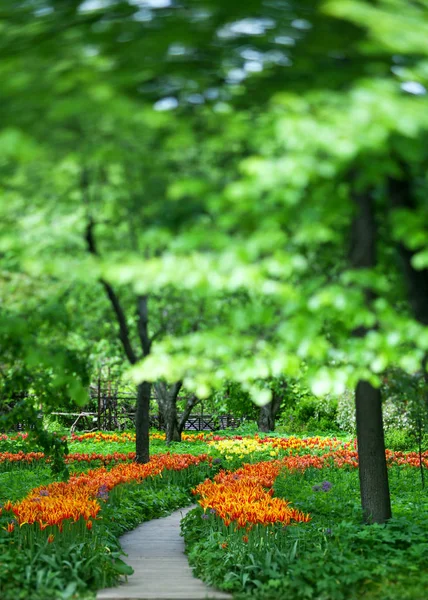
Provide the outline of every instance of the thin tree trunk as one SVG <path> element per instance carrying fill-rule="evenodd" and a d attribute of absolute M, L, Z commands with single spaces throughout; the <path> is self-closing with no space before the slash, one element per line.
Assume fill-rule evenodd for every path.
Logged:
<path fill-rule="evenodd" d="M 175 404 L 170 403 L 167 408 L 166 413 L 166 442 L 168 445 L 172 442 L 181 442 L 181 433 L 178 428 L 177 411 Z"/>
<path fill-rule="evenodd" d="M 149 414 L 150 406 L 151 386 L 151 382 L 143 382 L 138 385 L 137 392 L 136 423 L 136 462 L 142 464 L 149 462 L 150 458 L 149 451 Z"/>
<path fill-rule="evenodd" d="M 152 386 L 151 382 L 143 381 L 138 387 L 136 419 L 136 463 L 147 463 L 150 459 L 150 450 L 149 431 L 150 423 L 149 419 L 150 415 L 150 408 L 151 392 Z M 151 347 L 151 342 L 148 331 L 148 295 L 137 296 L 138 331 L 143 357 L 147 357 L 150 353 Z"/>
<path fill-rule="evenodd" d="M 391 509 L 387 467 L 386 463 L 382 414 L 381 393 L 367 381 L 360 381 L 357 385 L 355 393 L 359 463 L 359 474 L 361 502 L 365 523 L 383 523 L 391 518 Z M 353 268 L 373 268 L 376 264 L 376 226 L 374 214 L 374 205 L 371 195 L 367 193 L 356 197 L 357 212 L 352 225 L 352 245 L 350 255 L 350 261 Z M 360 337 L 365 337 L 366 331 L 363 327 L 353 333 Z M 366 296 L 368 304 L 372 299 L 373 293 L 367 289 Z"/>
<path fill-rule="evenodd" d="M 185 426 L 187 420 L 191 413 L 192 409 L 201 401 L 194 393 L 188 397 L 185 408 L 183 412 L 179 421 L 178 428 L 181 436 Z"/>
<path fill-rule="evenodd" d="M 177 412 L 177 400 L 179 392 L 182 386 L 182 382 L 180 381 L 169 387 L 163 382 L 157 382 L 155 385 L 156 396 L 158 401 L 159 410 L 165 423 L 166 429 L 166 443 L 177 442 L 181 441 L 181 431 L 179 427 Z"/>
<path fill-rule="evenodd" d="M 151 383 L 143 382 L 137 388 L 136 425 L 136 463 L 146 463 L 150 460 L 149 447 L 149 418 Z M 139 358 L 133 348 L 127 322 L 126 315 L 115 291 L 110 283 L 101 278 L 100 281 L 113 308 L 119 329 L 119 338 L 122 344 L 126 357 L 131 365 L 135 364 Z M 148 333 L 148 296 L 137 296 L 138 331 L 143 355 L 145 358 L 150 353 L 151 343 Z M 89 252 L 94 256 L 98 256 L 98 252 L 94 232 L 94 219 L 89 218 L 86 230 L 86 241 Z M 85 169 L 82 174 L 82 191 L 87 194 L 88 182 L 88 175 Z"/>

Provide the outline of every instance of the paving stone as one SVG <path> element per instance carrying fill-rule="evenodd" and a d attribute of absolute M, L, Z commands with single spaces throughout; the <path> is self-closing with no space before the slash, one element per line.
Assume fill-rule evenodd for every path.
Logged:
<path fill-rule="evenodd" d="M 100 590 L 97 594 L 97 600 L 228 600 L 232 598 L 229 594 L 223 593 L 209 587 L 200 580 L 194 577 L 184 552 L 184 542 L 180 535 L 180 521 L 193 507 L 177 510 L 166 518 L 152 520 L 142 524 L 133 531 L 125 534 L 120 539 L 121 546 L 128 556 L 123 560 L 134 569 L 134 574 L 128 577 L 128 581 L 117 587 Z"/>

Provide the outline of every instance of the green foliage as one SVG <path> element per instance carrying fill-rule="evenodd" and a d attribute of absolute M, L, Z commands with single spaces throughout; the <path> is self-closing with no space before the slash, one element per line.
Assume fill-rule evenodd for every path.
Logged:
<path fill-rule="evenodd" d="M 410 435 L 408 431 L 400 429 L 389 429 L 385 434 L 385 447 L 394 451 L 410 451 L 415 450 L 415 443 L 414 438 Z"/>
<path fill-rule="evenodd" d="M 233 382 L 225 382 L 224 386 L 215 393 L 212 401 L 213 405 L 214 413 L 223 413 L 230 414 L 236 417 L 246 417 L 251 420 L 256 419 L 257 413 L 257 409 L 252 401 L 250 396 L 247 391 L 243 390 L 239 383 Z"/>
<path fill-rule="evenodd" d="M 381 387 L 388 372 L 397 369 L 411 376 L 425 370 L 428 347 L 427 208 L 428 55 L 426 45 L 427 1 L 381 0 L 375 4 L 359 0 L 222 2 L 212 0 L 157 3 L 114 0 L 106 2 L 0 1 L 2 108 L 0 116 L 0 282 L 2 286 L 0 392 L 0 426 L 7 429 L 20 420 L 34 426 L 34 440 L 52 455 L 53 470 L 67 475 L 64 465 L 65 444 L 38 423 L 39 412 L 49 413 L 59 406 L 82 406 L 88 399 L 88 382 L 107 358 L 116 364 L 123 349 L 132 367 L 128 376 L 135 382 L 178 381 L 201 398 L 209 398 L 227 382 L 237 387 L 236 405 L 241 411 L 249 396 L 261 406 L 271 399 L 271 380 L 299 380 L 314 395 L 333 399 L 328 406 L 308 398 L 291 408 L 296 422 L 309 428 L 331 429 L 335 421 L 346 431 L 353 429 L 351 421 L 335 400 L 362 380 Z M 354 232 L 357 200 L 370 199 L 376 230 L 377 265 L 356 271 L 349 262 L 349 245 Z M 413 428 L 420 447 L 426 422 L 418 408 Z"/>
<path fill-rule="evenodd" d="M 319 398 L 313 395 L 309 389 L 299 381 L 291 381 L 287 387 L 284 396 L 281 413 L 278 419 L 278 424 L 277 431 L 281 433 L 313 432 L 317 431 L 322 432 L 330 432 L 338 429 L 337 419 L 338 407 L 338 401 L 333 397 L 329 396 Z"/>
<path fill-rule="evenodd" d="M 266 3 L 260 0 L 232 5 L 206 0 L 204 12 L 194 0 L 182 5 L 137 7 L 129 0 L 98 5 L 37 2 L 1 3 L 2 45 L 6 55 L 0 73 L 5 89 L 0 123 L 2 215 L 2 277 L 8 290 L 6 324 L 12 315 L 17 325 L 9 331 L 10 353 L 6 362 L 31 376 L 48 371 L 63 393 L 57 402 L 85 401 L 82 370 L 63 358 L 74 354 L 88 370 L 108 356 L 117 360 L 120 350 L 109 304 L 99 283 L 100 277 L 112 284 L 122 304 L 132 344 L 136 343 L 135 297 L 149 293 L 149 333 L 156 336 L 152 356 L 132 370 L 134 380 L 185 380 L 185 386 L 205 398 L 230 381 L 261 402 L 268 397 L 263 382 L 273 377 L 305 378 L 313 393 L 339 395 L 363 378 L 379 386 L 384 369 L 396 364 L 410 373 L 418 369 L 427 347 L 426 328 L 409 317 L 403 274 L 395 261 L 398 242 L 414 252 L 413 263 L 422 270 L 426 254 L 424 188 L 427 157 L 424 142 L 428 126 L 426 53 L 421 51 L 426 5 L 413 6 L 403 0 L 379 3 L 374 9 L 363 2 L 317 2 Z M 364 192 L 374 196 L 382 229 L 378 267 L 357 274 L 348 268 L 347 251 L 355 195 Z M 404 175 L 409 180 L 414 207 L 397 209 L 389 205 L 388 185 Z M 377 327 L 363 340 L 350 335 L 357 327 Z M 90 253 L 85 236 L 91 221 L 97 250 Z M 369 309 L 364 300 L 369 287 L 379 298 Z M 20 338 L 28 314 L 34 315 L 21 345 Z M 143 71 L 135 56 L 148 56 Z"/>
<path fill-rule="evenodd" d="M 9 465 L 4 471 L 5 465 L 2 464 L 0 470 L 0 502 L 2 504 L 8 500 L 14 502 L 25 497 L 30 490 L 36 487 L 47 484 L 52 482 L 52 474 L 49 468 L 45 465 L 35 464 L 30 468 L 22 466 L 19 463 L 12 466 Z"/>

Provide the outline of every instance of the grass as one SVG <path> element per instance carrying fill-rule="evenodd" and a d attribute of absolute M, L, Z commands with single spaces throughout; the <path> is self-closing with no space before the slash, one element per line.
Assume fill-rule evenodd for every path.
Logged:
<path fill-rule="evenodd" d="M 49 466 L 43 464 L 41 465 L 33 465 L 30 467 L 20 467 L 16 465 L 13 470 L 0 473 L 0 505 L 9 500 L 14 502 L 26 496 L 31 489 L 43 485 L 47 485 L 53 481 L 53 477 Z"/>

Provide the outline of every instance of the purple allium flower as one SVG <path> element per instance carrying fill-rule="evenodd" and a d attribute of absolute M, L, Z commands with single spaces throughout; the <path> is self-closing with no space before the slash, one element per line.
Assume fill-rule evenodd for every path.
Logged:
<path fill-rule="evenodd" d="M 319 485 L 315 485 L 312 487 L 312 491 L 317 492 L 321 490 L 321 486 Z"/>
<path fill-rule="evenodd" d="M 326 528 L 325 533 L 327 535 L 332 535 L 332 529 L 330 528 Z"/>
<path fill-rule="evenodd" d="M 97 493 L 97 497 L 103 499 L 103 500 L 107 500 L 108 498 L 108 490 L 106 485 L 104 484 L 100 486 Z"/>
<path fill-rule="evenodd" d="M 330 490 L 332 487 L 332 483 L 328 481 L 324 481 L 321 487 L 322 491 L 326 492 Z"/>
<path fill-rule="evenodd" d="M 212 514 L 216 514 L 216 510 L 212 508 L 210 510 L 211 515 Z"/>
<path fill-rule="evenodd" d="M 49 496 L 49 494 L 48 490 L 41 490 L 39 493 L 40 496 Z"/>
<path fill-rule="evenodd" d="M 208 515 L 204 513 L 204 514 L 201 515 L 201 518 L 204 519 L 209 519 L 209 515 Z"/>
<path fill-rule="evenodd" d="M 213 464 L 221 464 L 221 459 L 219 458 L 217 458 L 213 460 Z"/>

